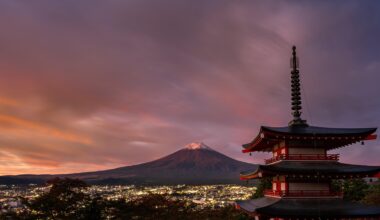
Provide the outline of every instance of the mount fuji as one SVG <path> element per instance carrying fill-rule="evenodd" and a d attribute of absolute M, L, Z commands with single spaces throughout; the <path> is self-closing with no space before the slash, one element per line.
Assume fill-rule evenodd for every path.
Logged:
<path fill-rule="evenodd" d="M 234 183 L 241 184 L 242 182 L 239 178 L 239 172 L 254 169 L 258 166 L 256 165 L 238 161 L 218 152 L 205 144 L 200 142 L 195 142 L 187 145 L 183 148 L 169 155 L 153 161 L 136 165 L 101 171 L 80 173 L 59 175 L 29 175 L 7 176 L 0 176 L 0 184 L 18 184 L 41 183 L 51 178 L 58 177 L 78 178 L 90 183 L 99 184 L 139 184 L 156 185 L 161 184 L 165 185 L 172 184 L 227 184 Z"/>

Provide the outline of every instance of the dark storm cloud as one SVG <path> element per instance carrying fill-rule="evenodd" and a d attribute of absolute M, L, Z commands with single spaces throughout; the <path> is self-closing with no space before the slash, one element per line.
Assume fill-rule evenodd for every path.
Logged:
<path fill-rule="evenodd" d="M 148 161 L 176 150 L 191 141 L 203 141 L 220 151 L 237 158 L 252 162 L 247 156 L 240 153 L 240 145 L 251 140 L 261 124 L 281 126 L 290 121 L 289 61 L 291 45 L 296 43 L 301 61 L 301 75 L 303 86 L 304 116 L 315 125 L 337 126 L 376 126 L 380 124 L 380 102 L 377 96 L 380 64 L 378 40 L 380 36 L 378 6 L 376 2 L 334 1 L 325 2 L 267 1 L 114 1 L 5 1 L 0 3 L 0 77 L 0 109 L 1 117 L 0 160 L 8 165 L 0 173 L 49 172 L 67 172 L 105 168 Z M 379 153 L 378 142 L 366 146 L 341 149 L 347 162 L 377 163 L 362 158 L 362 154 Z M 261 154 L 252 161 L 261 162 Z"/>

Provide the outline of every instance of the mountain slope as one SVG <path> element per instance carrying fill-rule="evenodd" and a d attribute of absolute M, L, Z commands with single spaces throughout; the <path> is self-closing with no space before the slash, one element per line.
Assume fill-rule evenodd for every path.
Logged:
<path fill-rule="evenodd" d="M 9 180 L 9 178 L 26 182 L 39 182 L 56 176 L 82 179 L 91 183 L 103 183 L 114 184 L 118 183 L 133 184 L 206 184 L 229 183 L 242 183 L 239 179 L 239 174 L 241 171 L 253 169 L 257 166 L 235 160 L 220 153 L 201 143 L 191 143 L 184 148 L 160 159 L 138 165 L 122 167 L 114 169 L 101 171 L 61 175 L 31 175 L 0 177 L 0 184 Z"/>

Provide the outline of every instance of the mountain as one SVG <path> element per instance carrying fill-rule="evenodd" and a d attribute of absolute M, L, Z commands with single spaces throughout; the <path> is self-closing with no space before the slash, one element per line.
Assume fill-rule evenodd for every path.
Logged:
<path fill-rule="evenodd" d="M 0 184 L 15 184 L 40 183 L 57 176 L 61 177 L 78 178 L 90 183 L 103 184 L 148 184 L 152 185 L 159 184 L 212 184 L 243 183 L 239 178 L 239 173 L 246 170 L 255 169 L 257 165 L 247 163 L 235 160 L 216 151 L 202 143 L 190 143 L 184 148 L 162 158 L 146 163 L 136 165 L 101 171 L 60 175 L 29 175 L 7 176 L 0 176 Z"/>

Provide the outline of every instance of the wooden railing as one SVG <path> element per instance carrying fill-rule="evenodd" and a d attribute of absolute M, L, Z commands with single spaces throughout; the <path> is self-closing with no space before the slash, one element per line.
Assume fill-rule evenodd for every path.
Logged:
<path fill-rule="evenodd" d="M 339 159 L 339 154 L 282 154 L 265 160 L 265 163 L 268 164 L 281 160 L 325 160 L 338 161 Z"/>
<path fill-rule="evenodd" d="M 343 193 L 341 192 L 334 192 L 327 190 L 298 190 L 278 191 L 274 191 L 271 189 L 269 190 L 265 190 L 264 195 L 268 196 L 281 197 L 343 197 Z"/>

